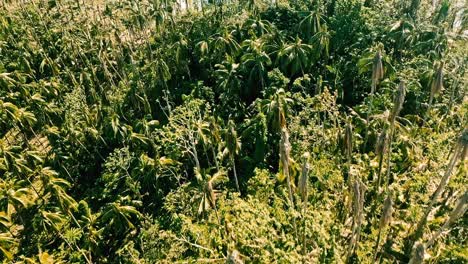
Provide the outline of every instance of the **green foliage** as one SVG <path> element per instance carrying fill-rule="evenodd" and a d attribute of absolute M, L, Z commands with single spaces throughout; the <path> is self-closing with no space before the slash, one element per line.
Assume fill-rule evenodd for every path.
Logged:
<path fill-rule="evenodd" d="M 404 263 L 425 261 L 431 263 L 467 263 L 466 179 L 467 165 L 466 127 L 468 114 L 466 99 L 466 11 L 461 1 L 398 1 L 322 0 L 306 1 L 134 1 L 10 1 L 0 3 L 0 263 L 172 263 L 176 262 L 277 263 Z"/>

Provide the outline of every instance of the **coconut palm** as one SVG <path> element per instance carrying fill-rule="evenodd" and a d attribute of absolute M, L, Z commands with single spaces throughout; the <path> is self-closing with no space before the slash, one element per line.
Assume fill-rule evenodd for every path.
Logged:
<path fill-rule="evenodd" d="M 108 229 L 112 229 L 119 233 L 122 232 L 128 232 L 135 228 L 133 220 L 141 218 L 141 213 L 133 206 L 129 205 L 125 205 L 118 201 L 107 204 L 99 216 L 98 221 L 104 225 Z"/>
<path fill-rule="evenodd" d="M 265 20 L 263 20 L 259 17 L 257 15 L 257 17 L 249 19 L 242 25 L 242 29 L 243 29 L 251 33 L 256 37 L 260 37 L 266 34 L 270 33 L 274 30 L 272 25 L 269 21 Z"/>
<path fill-rule="evenodd" d="M 393 208 L 393 203 L 391 193 L 389 193 L 385 199 L 383 205 L 382 213 L 379 224 L 379 229 L 377 237 L 374 256 L 374 259 L 376 262 L 379 251 L 379 246 L 382 234 L 382 233 L 386 227 L 390 224 L 392 218 Z"/>
<path fill-rule="evenodd" d="M 216 204 L 216 186 L 226 179 L 226 173 L 223 171 L 219 171 L 211 175 L 207 169 L 202 169 L 201 171 L 197 171 L 196 174 L 197 181 L 202 195 L 198 208 L 198 214 L 200 215 L 207 212 L 211 207 L 215 212 L 217 218 L 219 223 L 220 221 Z"/>
<path fill-rule="evenodd" d="M 241 147 L 241 141 L 239 137 L 237 135 L 237 131 L 236 131 L 234 122 L 231 120 L 229 120 L 227 126 L 225 133 L 225 151 L 229 156 L 231 163 L 233 167 L 234 176 L 237 190 L 240 194 L 240 190 L 235 163 L 235 155 L 237 155 Z"/>
<path fill-rule="evenodd" d="M 401 80 L 397 92 L 394 97 L 393 104 L 393 108 L 392 108 L 388 118 L 389 126 L 388 147 L 386 148 L 387 152 L 387 168 L 386 181 L 385 188 L 388 188 L 388 182 L 390 177 L 391 169 L 391 161 L 392 147 L 393 139 L 395 128 L 395 121 L 401 110 L 402 110 L 404 101 L 405 101 L 406 89 L 405 83 Z M 379 176 L 380 178 L 380 173 Z"/>
<path fill-rule="evenodd" d="M 444 76 L 443 72 L 444 62 L 440 62 L 437 69 L 436 68 L 435 75 L 431 82 L 431 89 L 429 102 L 428 111 L 429 111 L 432 105 L 433 101 L 434 98 L 440 93 L 443 88 L 443 80 Z"/>
<path fill-rule="evenodd" d="M 240 46 L 238 42 L 233 34 L 233 32 L 228 30 L 229 29 L 224 29 L 221 33 L 217 33 L 214 35 L 210 37 L 209 47 L 211 47 L 212 51 L 219 57 L 224 57 L 225 53 L 226 54 L 233 57 L 236 55 L 240 48 Z"/>
<path fill-rule="evenodd" d="M 309 165 L 310 159 L 310 154 L 307 152 L 303 154 L 302 159 L 302 170 L 301 175 L 299 180 L 298 189 L 301 197 L 302 203 L 302 212 L 301 212 L 304 220 L 303 224 L 302 245 L 302 255 L 305 259 L 307 250 L 306 245 L 306 223 L 305 219 L 307 209 L 308 193 L 308 182 L 310 167 L 310 163 Z"/>
<path fill-rule="evenodd" d="M 372 112 L 372 108 L 374 96 L 378 82 L 384 77 L 384 70 L 383 66 L 382 53 L 381 51 L 382 47 L 379 47 L 372 59 L 370 56 L 365 56 L 364 58 L 360 59 L 358 63 L 359 71 L 362 72 L 366 69 L 372 64 L 371 87 L 371 91 L 368 100 L 366 115 L 366 126 L 365 137 L 363 147 L 364 149 L 367 145 L 369 124 L 369 117 Z"/>
<path fill-rule="evenodd" d="M 292 105 L 293 100 L 287 97 L 287 95 L 284 89 L 280 89 L 268 99 L 264 99 L 260 101 L 260 107 L 261 111 L 265 114 L 269 122 L 270 127 L 273 133 L 280 133 L 282 129 L 287 126 L 287 119 L 289 112 L 289 107 L 291 103 Z"/>
<path fill-rule="evenodd" d="M 221 91 L 225 94 L 229 96 L 238 92 L 240 85 L 240 80 L 241 76 L 238 71 L 239 67 L 239 63 L 235 63 L 234 59 L 230 56 L 226 56 L 226 60 L 221 64 L 217 64 L 214 66 L 218 69 L 215 71 L 218 82 L 219 91 Z"/>
<path fill-rule="evenodd" d="M 8 215 L 11 215 L 15 211 L 17 212 L 24 208 L 26 208 L 31 201 L 31 195 L 32 193 L 29 187 L 21 186 L 25 184 L 18 180 L 15 184 L 10 181 L 1 180 L 0 185 L 0 193 L 2 194 L 0 200 L 0 211 L 4 212 Z"/>
<path fill-rule="evenodd" d="M 12 249 L 18 244 L 16 239 L 12 238 L 9 234 L 5 233 L 0 233 L 0 251 L 7 260 L 12 260 L 13 258 L 13 251 Z"/>
<path fill-rule="evenodd" d="M 285 72 L 287 76 L 291 78 L 296 77 L 299 75 L 303 75 L 305 71 L 307 71 L 311 65 L 311 56 L 313 53 L 313 48 L 310 44 L 303 43 L 301 39 L 297 37 L 294 43 L 286 44 L 278 53 L 278 63 L 283 72 Z"/>
<path fill-rule="evenodd" d="M 312 10 L 314 11 L 311 11 L 300 21 L 299 26 L 300 32 L 306 36 L 313 36 L 318 33 L 322 31 L 323 27 L 322 25 L 325 24 L 325 19 L 323 15 L 320 11 L 316 10 Z"/>
<path fill-rule="evenodd" d="M 267 53 L 263 49 L 263 43 L 262 39 L 256 39 L 254 40 L 247 40 L 242 43 L 242 47 L 245 51 L 241 58 L 241 63 L 242 67 L 247 75 L 247 81 L 249 85 L 247 87 L 252 89 L 248 91 L 244 91 L 244 94 L 246 94 L 250 97 L 256 97 L 259 93 L 259 91 L 263 90 L 266 86 L 267 71 L 267 67 L 272 64 L 271 60 Z M 258 88 L 258 82 L 261 85 Z"/>
<path fill-rule="evenodd" d="M 329 59 L 330 41 L 331 35 L 326 25 L 324 25 L 319 32 L 318 32 L 310 38 L 309 43 L 313 46 L 315 51 L 313 54 L 314 61 L 317 61 L 320 57 L 324 57 L 325 59 Z"/>

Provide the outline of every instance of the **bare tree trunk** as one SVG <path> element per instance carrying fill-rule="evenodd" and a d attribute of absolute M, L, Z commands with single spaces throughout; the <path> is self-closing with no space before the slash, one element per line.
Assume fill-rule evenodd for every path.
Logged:
<path fill-rule="evenodd" d="M 433 207 L 442 193 L 449 181 L 457 162 L 461 158 L 465 158 L 463 157 L 465 150 L 466 146 L 464 146 L 463 139 L 461 136 L 457 142 L 454 150 L 447 169 L 431 199 L 424 214 L 418 223 L 417 227 L 412 239 L 412 245 L 421 238 L 424 232 L 425 224 L 426 226 L 428 216 L 432 210 Z M 463 135 L 467 132 L 465 132 L 461 135 Z M 412 246 L 408 248 L 412 248 Z"/>
<path fill-rule="evenodd" d="M 232 155 L 231 158 L 231 160 L 233 168 L 234 176 L 237 190 L 239 193 L 240 194 L 241 194 L 239 186 L 237 174 L 236 169 L 234 155 Z"/>
<path fill-rule="evenodd" d="M 431 239 L 427 244 L 427 248 L 428 248 L 434 244 L 437 239 L 441 236 L 442 236 L 444 231 L 449 228 L 449 226 L 465 213 L 468 208 L 467 204 L 468 202 L 468 192 L 465 192 L 460 198 L 456 206 L 452 211 L 450 214 L 449 218 L 433 237 Z"/>

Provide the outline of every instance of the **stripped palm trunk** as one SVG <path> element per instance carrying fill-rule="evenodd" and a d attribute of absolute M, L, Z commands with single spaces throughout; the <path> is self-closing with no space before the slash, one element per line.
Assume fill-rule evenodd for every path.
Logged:
<path fill-rule="evenodd" d="M 431 247 L 435 242 L 437 239 L 443 235 L 445 230 L 449 228 L 451 224 L 452 224 L 465 214 L 464 213 L 468 210 L 468 191 L 465 191 L 465 192 L 459 199 L 456 206 L 452 211 L 449 216 L 449 218 L 444 224 L 430 240 L 427 244 L 427 248 Z"/>
<path fill-rule="evenodd" d="M 352 126 L 350 121 L 348 120 L 345 127 L 345 131 L 343 139 L 343 151 L 346 158 L 346 164 L 345 168 L 346 170 L 344 174 L 347 178 L 346 180 L 347 190 L 348 190 L 343 197 L 342 217 L 343 217 L 342 221 L 346 221 L 346 218 L 349 212 L 348 208 L 351 208 L 353 200 L 352 197 L 352 192 L 354 180 L 351 173 L 351 161 L 353 146 Z M 345 188 L 345 186 L 342 187 Z"/>
<path fill-rule="evenodd" d="M 371 92 L 369 96 L 370 98 L 368 102 L 368 107 L 366 117 L 366 126 L 365 137 L 363 147 L 363 149 L 365 149 L 367 145 L 368 139 L 368 135 L 370 114 L 372 113 L 372 105 L 373 99 L 378 81 L 382 79 L 384 74 L 384 70 L 383 68 L 381 51 L 379 50 L 378 50 L 375 55 L 373 61 L 372 71 L 372 75 Z"/>
<path fill-rule="evenodd" d="M 387 128 L 385 127 L 380 134 L 377 141 L 375 149 L 376 156 L 378 156 L 379 162 L 379 164 L 377 176 L 377 188 L 380 188 L 381 182 L 381 176 L 383 163 L 384 157 L 384 153 L 386 153 L 386 150 L 388 142 Z"/>
<path fill-rule="evenodd" d="M 428 113 L 431 108 L 433 101 L 434 98 L 439 94 L 443 87 L 443 72 L 444 62 L 441 62 L 435 76 L 435 78 L 433 78 L 431 85 L 431 90 L 428 108 Z"/>
<path fill-rule="evenodd" d="M 231 155 L 231 161 L 232 163 L 234 176 L 235 180 L 236 188 L 239 193 L 240 194 L 241 194 L 238 180 L 236 167 L 235 164 L 235 160 L 234 155 Z"/>
<path fill-rule="evenodd" d="M 216 217 L 218 221 L 218 224 L 221 224 L 220 218 L 218 212 L 216 204 L 216 197 L 213 186 L 212 182 L 211 180 L 207 182 L 205 187 L 206 189 L 206 197 L 208 201 L 209 206 L 210 206 L 214 209 Z"/>
<path fill-rule="evenodd" d="M 290 177 L 289 170 L 290 150 L 291 148 L 289 140 L 289 134 L 286 128 L 287 127 L 283 127 L 281 131 L 280 150 L 280 161 L 282 165 L 282 171 L 283 175 L 285 175 L 287 181 L 288 189 L 289 202 L 291 210 L 295 211 L 294 204 L 293 194 L 292 187 L 292 183 Z M 296 235 L 297 233 L 297 227 L 296 222 L 294 216 L 293 218 L 293 225 L 295 233 Z"/>
<path fill-rule="evenodd" d="M 462 66 L 459 72 L 459 75 L 454 81 L 451 86 L 452 87 L 450 97 L 448 108 L 450 110 L 451 110 L 456 96 L 458 96 L 460 86 L 463 85 L 463 81 L 459 80 L 464 78 L 461 76 L 465 76 L 465 68 L 463 67 Z M 462 89 L 465 91 L 466 93 L 466 89 Z"/>
<path fill-rule="evenodd" d="M 424 228 L 427 222 L 427 219 L 434 205 L 444 190 L 449 181 L 453 171 L 456 166 L 457 162 L 466 158 L 468 151 L 468 129 L 465 129 L 461 135 L 458 139 L 451 158 L 449 162 L 448 167 L 438 186 L 431 199 L 423 216 L 418 223 L 416 230 L 413 237 L 413 241 L 418 241 L 422 236 L 424 232 Z"/>
<path fill-rule="evenodd" d="M 384 202 L 383 211 L 380 221 L 379 226 L 379 230 L 375 248 L 374 259 L 374 261 L 377 261 L 377 257 L 379 252 L 379 246 L 381 238 L 382 232 L 389 223 L 391 222 L 393 210 L 393 204 L 390 193 L 388 194 Z"/>
<path fill-rule="evenodd" d="M 353 224 L 351 238 L 350 243 L 347 254 L 347 259 L 346 263 L 348 263 L 351 257 L 355 251 L 358 245 L 360 238 L 361 227 L 363 218 L 364 196 L 366 187 L 361 181 L 360 179 L 355 179 L 353 186 Z"/>
<path fill-rule="evenodd" d="M 294 203 L 292 189 L 292 185 L 289 172 L 290 148 L 291 149 L 290 143 L 289 140 L 289 134 L 286 128 L 281 129 L 280 153 L 280 161 L 282 165 L 282 171 L 286 178 L 287 179 L 288 191 L 290 206 L 294 208 Z"/>
<path fill-rule="evenodd" d="M 393 108 L 390 114 L 389 119 L 390 125 L 390 129 L 388 141 L 387 156 L 387 166 L 386 181 L 385 188 L 388 188 L 388 186 L 391 170 L 391 161 L 393 134 L 394 132 L 395 120 L 402 108 L 405 99 L 406 91 L 405 83 L 402 80 L 399 85 L 398 91 L 394 99 L 394 103 Z"/>
<path fill-rule="evenodd" d="M 352 126 L 350 121 L 348 121 L 348 122 L 345 129 L 345 134 L 344 141 L 345 151 L 347 162 L 346 168 L 347 167 L 348 180 L 349 186 L 351 182 L 352 182 L 350 170 L 351 168 L 351 159 L 353 148 L 353 135 Z"/>
<path fill-rule="evenodd" d="M 305 264 L 306 253 L 307 255 L 306 246 L 306 217 L 305 219 L 306 214 L 308 197 L 308 185 L 307 187 L 308 180 L 308 176 L 310 168 L 309 163 L 310 154 L 307 152 L 303 154 L 303 156 L 302 173 L 299 182 L 299 190 L 302 202 L 302 214 L 304 222 L 303 223 L 302 251 L 303 259 L 304 257 L 303 261 Z"/>
<path fill-rule="evenodd" d="M 411 258 L 408 264 L 421 264 L 424 262 L 425 256 L 425 246 L 421 242 L 417 242 L 414 246 L 412 250 Z"/>

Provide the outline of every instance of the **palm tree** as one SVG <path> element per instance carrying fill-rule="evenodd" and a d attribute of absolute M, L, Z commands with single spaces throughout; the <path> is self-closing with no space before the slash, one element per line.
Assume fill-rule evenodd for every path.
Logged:
<path fill-rule="evenodd" d="M 226 60 L 221 64 L 217 64 L 214 66 L 218 69 L 215 71 L 217 79 L 217 86 L 219 87 L 219 91 L 225 94 L 230 95 L 235 94 L 238 90 L 240 86 L 240 79 L 241 77 L 238 71 L 239 67 L 239 63 L 235 63 L 234 59 L 230 56 L 226 56 Z"/>
<path fill-rule="evenodd" d="M 263 20 L 259 17 L 254 17 L 256 18 L 251 18 L 246 21 L 242 26 L 242 28 L 248 31 L 254 35 L 256 37 L 260 37 L 266 34 L 268 34 L 272 32 L 274 28 L 270 22 L 266 20 Z"/>
<path fill-rule="evenodd" d="M 465 214 L 464 213 L 468 210 L 468 191 L 465 191 L 460 197 L 455 207 L 451 212 L 448 219 L 447 220 L 443 225 L 432 237 L 428 242 L 427 244 L 427 248 L 431 247 L 435 242 L 439 238 L 444 235 L 444 231 L 446 231 L 450 226 L 451 225 L 461 217 Z"/>
<path fill-rule="evenodd" d="M 282 129 L 287 126 L 286 121 L 289 111 L 289 105 L 293 102 L 292 99 L 288 98 L 286 93 L 284 89 L 280 89 L 268 99 L 264 99 L 260 101 L 261 111 L 266 115 L 273 133 L 280 133 Z"/>
<path fill-rule="evenodd" d="M 388 182 L 390 177 L 391 169 L 391 162 L 392 146 L 395 127 L 395 121 L 396 119 L 403 107 L 403 104 L 405 100 L 406 92 L 406 87 L 404 81 L 400 81 L 400 83 L 398 87 L 398 90 L 394 98 L 393 103 L 393 107 L 390 113 L 389 118 L 390 128 L 388 141 L 387 154 L 387 168 L 386 183 L 385 187 L 388 188 Z"/>
<path fill-rule="evenodd" d="M 12 248 L 17 245 L 17 243 L 16 239 L 12 238 L 9 234 L 5 233 L 0 233 L 0 252 L 4 255 L 7 260 L 12 260 L 13 258 L 13 253 Z"/>
<path fill-rule="evenodd" d="M 438 69 L 436 70 L 433 78 L 431 82 L 431 89 L 429 102 L 428 111 L 429 111 L 432 105 L 433 101 L 434 98 L 439 94 L 443 87 L 443 77 L 444 79 L 443 72 L 444 62 L 440 62 Z"/>
<path fill-rule="evenodd" d="M 260 100 L 260 108 L 266 115 L 272 128 L 274 133 L 280 133 L 280 141 L 279 148 L 280 162 L 279 166 L 281 170 L 282 175 L 286 178 L 287 182 L 290 209 L 294 209 L 294 203 L 292 187 L 292 182 L 289 171 L 291 158 L 290 157 L 291 146 L 289 140 L 289 133 L 287 129 L 287 119 L 289 104 L 292 103 L 292 99 L 288 98 L 284 90 L 281 88 L 268 99 Z M 297 233 L 297 228 L 295 218 L 293 218 L 293 224 L 296 235 Z"/>
<path fill-rule="evenodd" d="M 351 163 L 353 148 L 353 128 L 350 120 L 348 120 L 346 126 L 345 125 L 344 145 L 344 150 L 346 157 L 346 163 L 348 178 L 348 184 L 351 188 L 351 184 L 353 181 L 353 179 L 351 179 L 351 172 L 350 174 L 351 168 Z"/>
<path fill-rule="evenodd" d="M 208 121 L 209 137 L 209 144 L 211 149 L 214 162 L 215 162 L 216 168 L 219 172 L 220 169 L 218 160 L 218 156 L 217 154 L 219 149 L 219 145 L 221 142 L 221 134 L 220 127 L 219 125 L 216 117 L 210 117 Z"/>
<path fill-rule="evenodd" d="M 209 170 L 202 170 L 196 172 L 196 176 L 199 188 L 201 188 L 202 197 L 199 204 L 198 209 L 198 214 L 200 215 L 206 212 L 210 208 L 214 209 L 217 219 L 220 224 L 220 221 L 217 209 L 216 202 L 216 192 L 215 187 L 220 183 L 225 179 L 226 179 L 226 175 L 225 171 L 219 171 L 213 174 L 209 174 Z"/>
<path fill-rule="evenodd" d="M 22 186 L 21 181 L 18 181 L 14 183 L 12 181 L 0 180 L 0 211 L 3 212 L 10 216 L 13 212 L 10 210 L 13 209 L 17 212 L 23 208 L 27 207 L 31 199 L 30 194 L 31 196 L 31 191 L 29 188 Z"/>
<path fill-rule="evenodd" d="M 292 191 L 292 182 L 290 178 L 289 172 L 290 156 L 290 150 L 289 133 L 287 129 L 287 123 L 286 118 L 288 111 L 288 103 L 291 102 L 291 99 L 287 98 L 283 89 L 279 89 L 272 97 L 269 104 L 263 105 L 268 117 L 269 115 L 272 123 L 272 127 L 278 129 L 277 132 L 280 132 L 281 137 L 279 155 L 280 153 L 280 166 L 282 170 L 283 175 L 286 177 L 288 186 L 289 196 L 291 206 L 294 206 Z"/>
<path fill-rule="evenodd" d="M 237 190 L 240 194 L 240 190 L 235 163 L 235 156 L 239 151 L 241 147 L 241 143 L 240 139 L 237 135 L 237 132 L 235 128 L 235 123 L 231 120 L 229 120 L 227 126 L 225 133 L 225 146 L 226 144 L 225 150 L 228 154 L 233 167 L 234 176 Z"/>
<path fill-rule="evenodd" d="M 310 44 L 303 43 L 301 39 L 297 37 L 294 43 L 289 44 L 284 46 L 278 53 L 278 58 L 280 67 L 287 76 L 291 78 L 300 74 L 303 75 L 306 70 L 308 70 L 311 64 L 311 54 L 313 54 L 313 48 Z"/>
<path fill-rule="evenodd" d="M 393 205 L 391 193 L 388 193 L 387 196 L 384 201 L 382 213 L 379 224 L 379 229 L 375 247 L 374 260 L 377 261 L 377 256 L 379 252 L 379 246 L 382 234 L 382 233 L 386 227 L 386 226 L 390 224 L 392 217 L 393 209 Z"/>
<path fill-rule="evenodd" d="M 58 177 L 58 173 L 48 167 L 40 168 L 39 172 L 39 176 L 42 182 L 43 187 L 45 192 L 50 194 L 58 201 L 60 206 L 63 211 L 70 211 L 70 209 L 75 208 L 77 204 L 75 200 L 70 196 L 66 193 L 65 188 L 70 187 L 70 183 L 63 179 Z"/>
<path fill-rule="evenodd" d="M 358 244 L 360 239 L 361 227 L 364 215 L 364 199 L 365 195 L 366 187 L 360 179 L 356 179 L 352 187 L 353 199 L 353 225 L 352 229 L 351 240 L 349 244 L 347 255 L 347 263 L 356 250 Z"/>
<path fill-rule="evenodd" d="M 305 259 L 306 255 L 306 249 L 307 251 L 306 244 L 306 216 L 308 196 L 308 180 L 310 168 L 310 166 L 309 162 L 310 156 L 309 152 L 307 152 L 303 154 L 302 159 L 302 171 L 299 182 L 298 187 L 302 202 L 302 216 L 304 220 L 303 222 L 302 245 L 302 255 Z"/>
<path fill-rule="evenodd" d="M 267 67 L 272 63 L 270 58 L 267 53 L 263 49 L 263 39 L 258 39 L 252 40 L 248 39 L 242 43 L 242 48 L 244 49 L 244 53 L 241 59 L 241 63 L 243 68 L 247 73 L 248 76 L 247 79 L 249 86 L 247 86 L 253 90 L 249 91 L 243 92 L 255 98 L 259 91 L 257 87 L 259 81 L 261 90 L 265 89 L 266 83 Z"/>
<path fill-rule="evenodd" d="M 379 46 L 373 57 L 367 56 L 359 60 L 358 65 L 360 73 L 365 70 L 372 65 L 371 86 L 371 91 L 368 100 L 368 104 L 366 114 L 366 126 L 365 137 L 363 147 L 364 150 L 366 148 L 369 134 L 368 129 L 369 131 L 369 118 L 372 111 L 373 100 L 376 89 L 378 82 L 382 79 L 384 75 L 384 71 L 382 57 L 382 53 L 381 51 L 383 47 Z"/>
<path fill-rule="evenodd" d="M 322 24 L 325 23 L 325 19 L 323 15 L 320 11 L 316 10 L 314 10 L 309 13 L 300 21 L 299 26 L 300 32 L 306 36 L 312 36 L 322 31 Z"/>
<path fill-rule="evenodd" d="M 314 55 L 314 59 L 317 60 L 322 56 L 325 56 L 326 60 L 329 56 L 329 51 L 330 41 L 331 35 L 326 25 L 324 25 L 321 30 L 311 37 L 310 41 L 309 41 L 314 48 L 315 50 Z"/>
<path fill-rule="evenodd" d="M 133 219 L 137 219 L 141 217 L 141 213 L 134 207 L 130 205 L 123 205 L 118 200 L 117 202 L 113 202 L 106 205 L 106 206 L 98 218 L 99 222 L 101 222 L 107 228 L 112 228 L 118 232 L 127 232 L 135 228 L 134 224 L 132 222 Z"/>
<path fill-rule="evenodd" d="M 231 56 L 234 57 L 237 53 L 240 48 L 239 44 L 235 38 L 233 31 L 228 31 L 228 29 L 224 29 L 221 33 L 217 33 L 214 35 L 210 37 L 209 47 L 212 47 L 212 51 L 216 54 L 216 57 L 221 57 L 225 55 L 226 54 Z"/>

